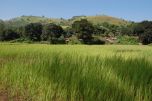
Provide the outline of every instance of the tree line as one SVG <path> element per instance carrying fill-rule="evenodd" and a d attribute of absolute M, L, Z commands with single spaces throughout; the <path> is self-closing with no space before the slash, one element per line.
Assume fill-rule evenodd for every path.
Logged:
<path fill-rule="evenodd" d="M 105 44 L 105 40 L 101 39 L 101 37 L 109 37 L 113 36 L 114 37 L 127 35 L 128 36 L 133 36 L 138 37 L 138 39 L 141 43 L 146 45 L 152 43 L 152 21 L 145 21 L 138 23 L 132 23 L 128 25 L 119 25 L 121 26 L 110 24 L 105 22 L 101 24 L 95 25 L 94 25 L 87 20 L 85 19 L 81 19 L 81 20 L 73 22 L 73 24 L 72 25 L 65 28 L 62 28 L 62 26 L 54 24 L 54 23 L 43 24 L 41 23 L 33 23 L 27 24 L 23 26 L 15 27 L 9 27 L 2 21 L 0 21 L 0 41 L 9 41 L 13 40 L 18 41 L 22 41 L 41 42 L 48 42 L 52 44 L 64 44 L 68 43 L 79 44 L 79 43 L 84 44 Z"/>

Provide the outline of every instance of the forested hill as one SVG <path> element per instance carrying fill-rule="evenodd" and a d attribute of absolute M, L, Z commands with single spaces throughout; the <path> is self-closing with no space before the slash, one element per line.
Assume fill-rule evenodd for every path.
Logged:
<path fill-rule="evenodd" d="M 48 42 L 52 44 L 82 44 L 106 44 L 104 43 L 111 44 L 140 44 L 138 43 L 148 44 L 152 43 L 152 21 L 143 21 L 138 23 L 134 22 L 132 22 L 117 18 L 108 16 L 75 16 L 70 19 L 66 19 L 60 18 L 61 19 L 51 18 L 47 18 L 43 16 L 42 17 L 34 16 L 23 16 L 15 18 L 5 21 L 0 20 L 0 41 L 7 41 L 24 42 L 36 42 L 34 41 L 41 42 Z"/>

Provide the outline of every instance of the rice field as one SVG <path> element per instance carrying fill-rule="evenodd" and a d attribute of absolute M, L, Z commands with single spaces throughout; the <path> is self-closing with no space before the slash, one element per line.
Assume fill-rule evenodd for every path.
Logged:
<path fill-rule="evenodd" d="M 152 101 L 152 46 L 132 45 L 112 45 L 98 46 L 76 45 L 59 45 L 25 44 L 18 44 L 0 43 L 0 101 Z"/>

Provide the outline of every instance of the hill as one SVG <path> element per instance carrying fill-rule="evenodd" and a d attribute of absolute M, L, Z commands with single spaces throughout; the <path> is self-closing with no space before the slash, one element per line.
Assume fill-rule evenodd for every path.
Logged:
<path fill-rule="evenodd" d="M 86 19 L 94 24 L 101 24 L 105 22 L 116 25 L 125 25 L 130 24 L 130 22 L 123 19 L 118 18 L 104 15 L 100 15 L 96 16 L 76 16 L 71 19 L 73 21 L 71 22 L 82 19 Z"/>
<path fill-rule="evenodd" d="M 8 26 L 10 25 L 11 27 L 13 25 L 15 27 L 19 26 L 23 26 L 30 23 L 41 23 L 43 24 L 48 23 L 52 23 L 59 24 L 63 21 L 62 20 L 66 21 L 63 19 L 59 19 L 51 18 L 36 16 L 20 16 L 22 17 L 18 17 L 5 21 Z"/>
<path fill-rule="evenodd" d="M 49 18 L 42 16 L 43 17 L 37 16 L 25 16 L 17 17 L 6 21 L 4 22 L 8 25 L 6 26 L 15 26 L 13 27 L 23 26 L 29 23 L 36 23 L 38 22 L 43 24 L 50 23 L 54 23 L 58 25 L 64 26 L 68 26 L 72 24 L 75 21 L 82 19 L 86 19 L 92 23 L 95 24 L 101 24 L 105 22 L 116 25 L 125 25 L 130 24 L 130 22 L 125 20 L 113 17 L 102 15 L 100 16 L 75 16 L 70 19 L 56 18 Z"/>

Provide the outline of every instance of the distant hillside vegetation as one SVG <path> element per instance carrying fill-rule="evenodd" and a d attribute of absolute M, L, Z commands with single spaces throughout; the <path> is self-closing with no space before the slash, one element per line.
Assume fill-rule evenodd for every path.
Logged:
<path fill-rule="evenodd" d="M 12 25 L 15 27 L 19 26 L 23 26 L 30 23 L 42 23 L 43 24 L 48 23 L 52 23 L 59 24 L 63 21 L 62 20 L 66 21 L 63 19 L 57 19 L 44 17 L 36 16 L 20 16 L 22 17 L 18 17 L 8 20 L 9 21 L 5 21 L 7 25 L 13 26 Z"/>
<path fill-rule="evenodd" d="M 130 22 L 125 20 L 113 17 L 102 15 L 100 16 L 75 16 L 70 19 L 56 18 L 49 18 L 42 16 L 43 17 L 37 16 L 25 16 L 17 17 L 6 21 L 4 22 L 8 25 L 6 26 L 15 26 L 13 27 L 23 26 L 30 23 L 43 23 L 41 24 L 50 23 L 54 23 L 58 25 L 64 26 L 68 26 L 72 24 L 75 21 L 82 19 L 86 19 L 92 23 L 95 24 L 101 24 L 105 22 L 116 25 L 125 25 L 130 24 Z"/>
<path fill-rule="evenodd" d="M 84 19 L 86 19 L 94 24 L 101 24 L 105 22 L 110 23 L 108 24 L 121 25 L 127 25 L 131 23 L 131 22 L 118 18 L 113 17 L 104 15 L 100 15 L 98 16 L 76 16 L 71 19 L 73 22 L 77 20 Z"/>

